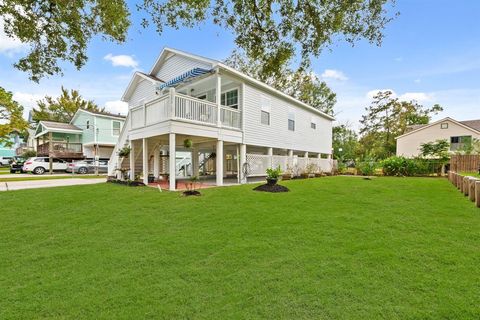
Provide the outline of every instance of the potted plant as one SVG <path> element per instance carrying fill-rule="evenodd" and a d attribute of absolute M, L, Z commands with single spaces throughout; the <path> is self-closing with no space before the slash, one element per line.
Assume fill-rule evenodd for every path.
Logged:
<path fill-rule="evenodd" d="M 280 166 L 276 167 L 278 168 L 268 168 L 266 171 L 267 176 L 266 181 L 267 179 L 267 185 L 273 185 L 277 184 L 278 180 L 278 179 L 282 173 L 281 170 Z"/>
<path fill-rule="evenodd" d="M 124 146 L 123 148 L 118 151 L 118 156 L 123 157 L 128 157 L 131 151 L 131 147 L 129 146 Z"/>
<path fill-rule="evenodd" d="M 185 139 L 183 143 L 184 147 L 188 149 L 192 147 L 193 145 L 193 141 L 190 139 Z"/>

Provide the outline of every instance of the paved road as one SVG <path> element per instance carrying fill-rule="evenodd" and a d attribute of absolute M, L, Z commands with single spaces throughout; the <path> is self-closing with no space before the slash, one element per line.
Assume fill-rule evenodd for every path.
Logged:
<path fill-rule="evenodd" d="M 105 183 L 107 179 L 83 179 L 73 178 L 71 179 L 66 179 L 44 180 L 16 181 L 14 182 L 0 182 L 0 191 L 6 191 L 28 189 L 56 187 L 66 186 L 83 185 Z"/>
<path fill-rule="evenodd" d="M 78 176 L 78 174 L 71 175 L 73 174 L 71 173 L 56 173 L 51 175 L 47 173 L 43 175 L 36 175 L 28 173 L 16 173 L 14 174 L 0 174 L 0 179 L 9 178 L 14 178 L 33 177 L 42 177 L 61 176 Z M 94 175 L 95 174 L 86 174 L 84 175 L 81 176 L 89 175 L 87 176 Z"/>

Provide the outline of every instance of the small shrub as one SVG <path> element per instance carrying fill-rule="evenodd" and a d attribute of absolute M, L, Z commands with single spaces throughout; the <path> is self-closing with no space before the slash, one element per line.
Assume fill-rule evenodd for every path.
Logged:
<path fill-rule="evenodd" d="M 269 168 L 266 170 L 267 178 L 268 179 L 277 179 L 281 176 L 282 172 L 280 166 L 278 166 L 278 167 L 274 169 L 275 168 Z"/>
<path fill-rule="evenodd" d="M 366 161 L 362 162 L 359 162 L 357 165 L 357 169 L 360 173 L 361 175 L 366 176 L 370 176 L 374 175 L 376 167 L 376 163 L 373 161 Z"/>
<path fill-rule="evenodd" d="M 27 150 L 21 154 L 21 157 L 27 159 L 32 157 L 36 157 L 37 156 L 37 152 L 34 150 Z"/>
<path fill-rule="evenodd" d="M 419 168 L 414 160 L 403 157 L 398 157 L 394 156 L 386 159 L 382 161 L 383 171 L 384 175 L 389 176 L 412 176 L 416 175 Z"/>

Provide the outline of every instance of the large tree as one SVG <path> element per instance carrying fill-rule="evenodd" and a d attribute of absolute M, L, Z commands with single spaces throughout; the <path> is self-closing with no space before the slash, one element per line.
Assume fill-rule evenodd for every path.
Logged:
<path fill-rule="evenodd" d="M 145 0 L 138 7 L 148 12 L 152 19 L 144 19 L 143 24 L 147 25 L 153 21 L 159 34 L 166 28 L 193 27 L 209 21 L 232 32 L 237 46 L 243 49 L 252 60 L 259 61 L 262 67 L 261 73 L 270 75 L 281 73 L 278 67 L 286 64 L 299 54 L 302 67 L 308 66 L 312 56 L 318 56 L 324 48 L 341 38 L 353 44 L 360 39 L 365 39 L 370 42 L 380 45 L 383 37 L 383 28 L 392 19 L 388 15 L 387 4 L 393 4 L 394 0 L 240 0 L 169 0 Z"/>
<path fill-rule="evenodd" d="M 292 69 L 286 65 L 280 66 L 280 73 L 268 76 L 262 73 L 262 67 L 261 62 L 249 59 L 247 55 L 239 50 L 234 50 L 230 56 L 225 61 L 226 64 L 256 79 L 260 80 L 281 91 L 311 106 L 328 114 L 333 114 L 333 109 L 336 102 L 336 94 L 314 73 L 310 70 L 305 70 L 301 67 L 296 70 Z"/>
<path fill-rule="evenodd" d="M 362 116 L 360 122 L 362 126 L 360 130 L 361 138 L 360 144 L 363 149 L 363 154 L 368 154 L 380 158 L 384 158 L 395 154 L 396 150 L 396 142 L 395 138 L 404 133 L 410 125 L 428 124 L 432 116 L 443 110 L 443 108 L 437 104 L 429 108 L 423 106 L 414 101 L 402 101 L 395 97 L 392 91 L 379 91 L 373 98 L 371 105 L 366 108 L 366 114 Z"/>
<path fill-rule="evenodd" d="M 34 121 L 46 120 L 60 122 L 70 122 L 70 121 L 79 108 L 87 110 L 104 112 L 104 108 L 99 108 L 93 101 L 84 99 L 77 90 L 67 90 L 62 86 L 61 90 L 62 92 L 60 96 L 56 98 L 49 96 L 47 96 L 43 99 L 37 102 L 38 107 L 33 109 L 32 117 Z"/>
<path fill-rule="evenodd" d="M 291 61 L 293 57 L 300 55 L 302 67 L 308 67 L 311 56 L 318 56 L 325 47 L 342 38 L 352 44 L 361 39 L 380 45 L 383 37 L 382 30 L 392 17 L 388 13 L 388 4 L 393 4 L 395 0 L 212 0 L 142 0 L 136 8 L 146 13 L 142 23 L 145 27 L 153 23 L 160 35 L 167 27 L 173 28 L 201 26 L 206 22 L 213 23 L 232 32 L 237 46 L 243 49 L 252 60 L 261 61 L 262 73 L 272 75 L 281 73 L 279 67 Z M 5 20 L 4 29 L 6 35 L 17 38 L 31 47 L 27 55 L 15 64 L 18 69 L 28 72 L 32 80 L 37 81 L 44 76 L 61 72 L 60 60 L 68 61 L 80 69 L 87 61 L 87 46 L 92 37 L 99 35 L 106 39 L 121 42 L 125 41 L 129 24 L 129 13 L 125 0 L 46 1 L 32 0 L 1 0 L 0 5 L 0 19 Z"/>
<path fill-rule="evenodd" d="M 24 108 L 17 101 L 13 100 L 13 94 L 0 86 L 0 143 L 8 146 L 12 143 L 9 139 L 9 135 L 13 132 L 17 132 L 21 134 L 25 134 L 28 127 L 28 123 L 24 120 L 23 116 L 23 112 Z"/>
<path fill-rule="evenodd" d="M 358 134 L 351 128 L 349 124 L 341 124 L 333 127 L 333 154 L 335 159 L 342 161 L 349 160 L 355 160 L 358 148 Z"/>
<path fill-rule="evenodd" d="M 28 54 L 15 63 L 15 67 L 23 71 L 28 72 L 31 79 L 37 82 L 44 76 L 61 73 L 60 60 L 67 61 L 75 65 L 78 70 L 87 62 L 87 46 L 92 37 L 99 35 L 105 39 L 120 42 L 125 41 L 128 28 L 130 24 L 129 19 L 129 12 L 124 0 L 100 0 L 64 1 L 48 0 L 44 1 L 34 0 L 0 0 L 0 20 L 4 19 L 4 31 L 6 35 L 18 39 L 29 46 Z"/>

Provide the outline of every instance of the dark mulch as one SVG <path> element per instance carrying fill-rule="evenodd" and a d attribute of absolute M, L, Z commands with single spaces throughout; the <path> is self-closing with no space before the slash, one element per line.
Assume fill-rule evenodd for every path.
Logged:
<path fill-rule="evenodd" d="M 136 181 L 124 181 L 113 179 L 107 179 L 108 184 L 109 183 L 112 183 L 117 184 L 124 185 L 132 187 L 144 186 L 146 185 L 142 182 Z"/>
<path fill-rule="evenodd" d="M 195 190 L 191 191 L 193 190 L 188 190 L 190 191 L 185 191 L 184 190 L 183 195 L 188 196 L 199 196 L 202 194 L 199 191 Z"/>
<path fill-rule="evenodd" d="M 256 191 L 271 192 L 275 193 L 280 192 L 287 192 L 291 191 L 286 187 L 278 184 L 273 185 L 263 184 L 265 185 L 261 185 L 253 189 L 254 190 Z"/>

